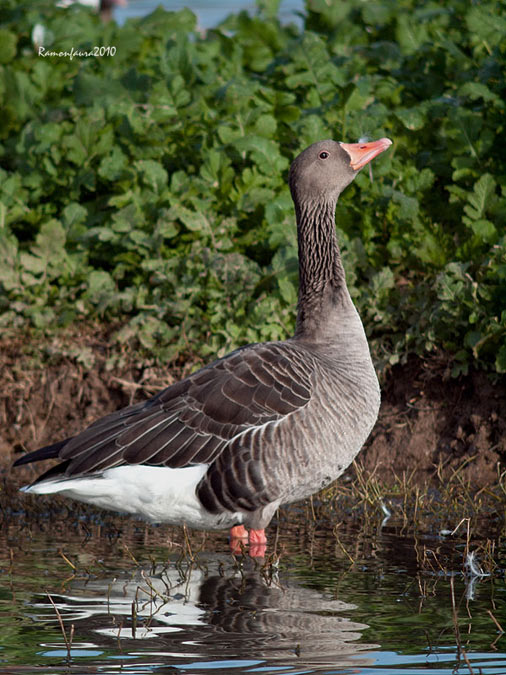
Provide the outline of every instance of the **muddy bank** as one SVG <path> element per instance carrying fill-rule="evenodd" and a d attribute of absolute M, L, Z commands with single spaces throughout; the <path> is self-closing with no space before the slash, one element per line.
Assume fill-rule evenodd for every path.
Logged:
<path fill-rule="evenodd" d="M 405 472 L 423 481 L 451 476 L 456 469 L 477 488 L 496 483 L 501 462 L 506 460 L 506 384 L 504 380 L 494 384 L 482 373 L 477 372 L 458 379 L 444 379 L 442 368 L 414 359 L 408 365 L 394 367 L 383 386 L 383 400 L 379 420 L 360 457 L 367 472 L 374 472 L 386 483 Z M 40 367 L 40 360 L 31 346 L 29 353 L 21 341 L 0 344 L 0 469 L 8 483 L 19 484 L 33 473 L 31 466 L 10 472 L 10 465 L 19 454 L 75 434 L 97 418 L 128 404 L 145 399 L 179 378 L 184 372 L 183 368 L 171 371 L 145 363 L 136 362 L 127 353 L 122 364 L 111 367 L 111 355 L 115 352 L 105 338 L 94 335 L 77 339 L 73 349 L 56 345 L 47 365 Z M 87 354 L 86 363 L 80 363 L 78 357 Z"/>
<path fill-rule="evenodd" d="M 415 476 L 422 479 L 439 478 L 451 478 L 456 470 L 477 489 L 496 483 L 506 459 L 506 379 L 493 383 L 484 372 L 474 372 L 456 379 L 446 378 L 440 364 L 423 363 L 420 359 L 414 359 L 406 365 L 395 367 L 382 387 L 382 406 L 377 424 L 362 455 L 362 460 L 367 471 L 377 471 L 383 480 L 388 481 L 390 475 L 415 472 Z"/>

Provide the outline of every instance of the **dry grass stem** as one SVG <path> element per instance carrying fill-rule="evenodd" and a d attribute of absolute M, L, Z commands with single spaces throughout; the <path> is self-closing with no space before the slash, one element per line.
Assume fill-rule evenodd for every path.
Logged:
<path fill-rule="evenodd" d="M 65 643 L 67 652 L 67 657 L 70 662 L 71 658 L 71 652 L 72 644 L 74 633 L 74 624 L 71 624 L 70 633 L 68 638 L 66 632 L 61 614 L 49 593 L 47 593 L 48 598 L 55 611 Z"/>
<path fill-rule="evenodd" d="M 504 633 L 505 632 L 501 625 L 496 618 L 490 609 L 487 609 L 487 612 L 495 624 L 500 633 Z"/>

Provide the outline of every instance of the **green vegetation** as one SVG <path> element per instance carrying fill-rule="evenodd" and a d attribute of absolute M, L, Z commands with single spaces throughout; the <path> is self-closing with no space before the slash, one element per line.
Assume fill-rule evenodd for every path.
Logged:
<path fill-rule="evenodd" d="M 295 25 L 281 26 L 276 18 L 277 1 L 262 0 L 256 18 L 241 13 L 202 37 L 191 12 L 168 13 L 158 9 L 145 19 L 105 25 L 83 8 L 58 9 L 49 0 L 27 3 L 5 0 L 0 11 L 0 329 L 53 333 L 77 322 L 101 321 L 118 326 L 116 341 L 142 347 L 166 362 L 197 352 L 207 358 L 248 342 L 281 338 L 290 333 L 294 322 L 297 280 L 295 227 L 286 175 L 291 159 L 305 146 L 326 136 L 348 141 L 389 135 L 395 144 L 343 194 L 338 207 L 338 226 L 352 294 L 364 319 L 379 368 L 404 360 L 409 352 L 424 355 L 443 349 L 449 355 L 454 376 L 472 366 L 506 373 L 506 156 L 504 149 L 506 7 L 494 2 L 387 0 L 371 3 L 311 1 L 302 33 Z M 44 26 L 44 49 L 56 52 L 114 46 L 116 55 L 97 57 L 39 56 L 33 42 L 36 23 Z"/>

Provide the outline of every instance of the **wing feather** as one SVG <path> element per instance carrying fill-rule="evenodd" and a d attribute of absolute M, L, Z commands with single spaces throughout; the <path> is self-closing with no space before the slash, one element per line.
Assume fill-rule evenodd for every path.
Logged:
<path fill-rule="evenodd" d="M 265 455 L 273 436 L 268 429 L 270 422 L 279 422 L 308 403 L 312 392 L 312 371 L 304 363 L 303 352 L 291 342 L 246 346 L 164 390 L 148 401 L 124 409 L 98 420 L 59 449 L 62 474 L 68 477 L 95 473 L 124 464 L 146 464 L 158 466 L 180 467 L 203 463 L 212 465 L 219 458 L 220 468 L 209 473 L 207 490 L 213 494 L 207 500 L 212 510 L 241 506 L 250 509 L 266 501 L 266 486 L 269 482 Z M 56 475 L 53 470 L 44 477 Z"/>

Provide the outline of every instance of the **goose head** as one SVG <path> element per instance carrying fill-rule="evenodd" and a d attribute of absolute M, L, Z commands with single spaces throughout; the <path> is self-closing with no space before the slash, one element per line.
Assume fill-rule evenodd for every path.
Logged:
<path fill-rule="evenodd" d="M 296 204 L 303 202 L 335 202 L 341 193 L 353 180 L 360 169 L 385 150 L 393 143 L 389 138 L 382 138 L 377 141 L 351 144 L 328 140 L 317 142 L 305 149 L 293 162 L 290 170 L 289 183 L 293 199 Z"/>

